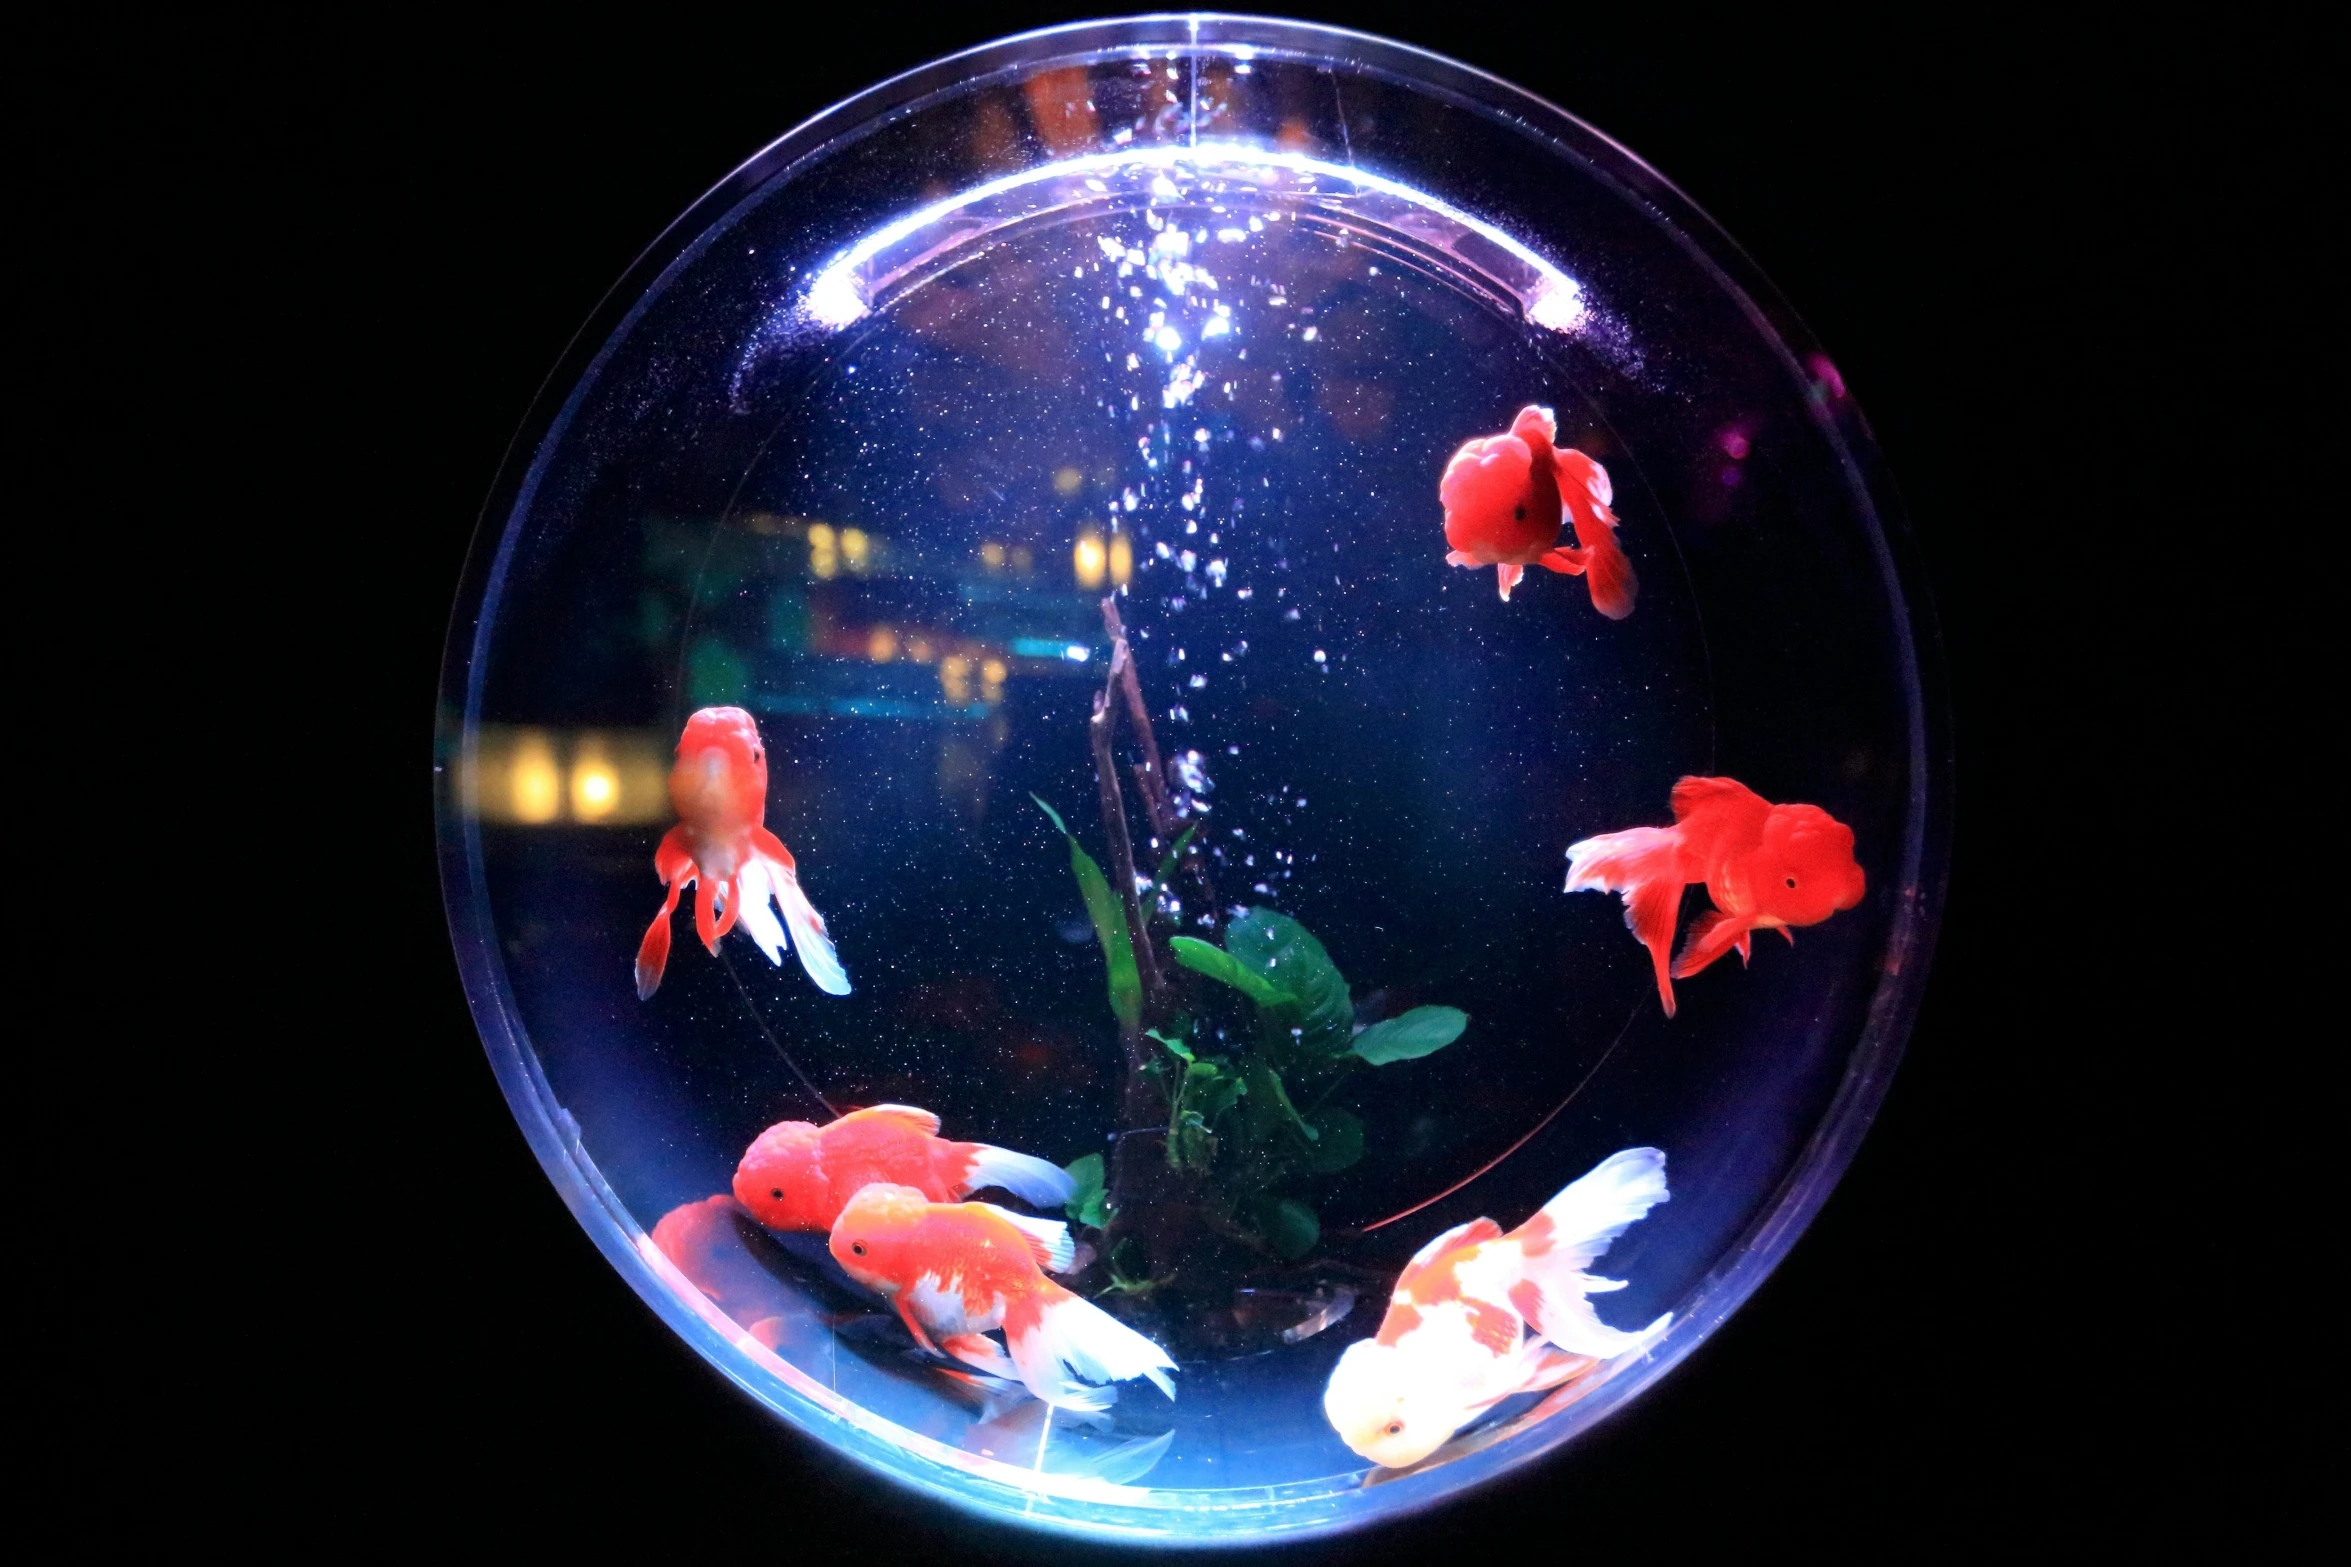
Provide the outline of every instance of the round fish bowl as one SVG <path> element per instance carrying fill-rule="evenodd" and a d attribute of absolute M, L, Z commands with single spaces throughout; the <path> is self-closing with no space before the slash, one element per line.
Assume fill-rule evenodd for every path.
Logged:
<path fill-rule="evenodd" d="M 1394 42 L 1295 23 L 1202 15 L 1069 26 L 977 48 L 876 86 L 766 147 L 670 227 L 581 335 L 514 448 L 470 560 L 443 674 L 438 816 L 451 936 L 482 1038 L 525 1137 L 610 1263 L 696 1351 L 795 1430 L 928 1497 L 1054 1531 L 1170 1543 L 1300 1536 L 1376 1524 L 1553 1453 L 1665 1374 L 1757 1288 L 1846 1167 L 1899 1058 L 1933 946 L 1949 820 L 1947 737 L 1923 588 L 1874 446 L 1837 368 L 1733 243 L 1625 148 L 1505 82 Z"/>

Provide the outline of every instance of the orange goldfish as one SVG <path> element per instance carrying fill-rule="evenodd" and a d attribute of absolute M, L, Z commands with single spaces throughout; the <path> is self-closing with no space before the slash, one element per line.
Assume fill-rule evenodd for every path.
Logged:
<path fill-rule="evenodd" d="M 666 834 L 656 851 L 656 871 L 669 892 L 639 948 L 634 972 L 639 999 L 651 998 L 662 980 L 670 945 L 670 922 L 686 883 L 698 885 L 694 914 L 696 930 L 707 950 L 716 956 L 720 939 L 740 921 L 771 962 L 781 965 L 787 924 L 804 968 L 820 989 L 836 996 L 851 989 L 821 918 L 799 887 L 794 856 L 763 824 L 768 775 L 763 744 L 751 714 L 735 707 L 711 707 L 694 712 L 684 729 L 668 788 L 681 822 Z M 771 898 L 783 911 L 781 926 L 769 906 Z"/>
<path fill-rule="evenodd" d="M 1584 1272 L 1623 1231 L 1668 1197 L 1662 1152 L 1644 1147 L 1619 1152 L 1558 1193 L 1521 1227 L 1507 1234 L 1492 1219 L 1480 1218 L 1443 1233 L 1416 1253 L 1398 1279 L 1378 1335 L 1349 1346 L 1334 1368 L 1324 1396 L 1325 1415 L 1351 1450 L 1383 1468 L 1417 1464 L 1478 1415 L 1510 1396 L 1557 1386 L 1654 1340 L 1670 1324 L 1670 1313 L 1635 1333 L 1602 1324 L 1586 1296 L 1625 1286 Z"/>
<path fill-rule="evenodd" d="M 865 1186 L 850 1199 L 831 1231 L 828 1249 L 852 1279 L 888 1297 L 917 1344 L 994 1376 L 1021 1382 L 1036 1397 L 1059 1408 L 1096 1413 L 1115 1400 L 1116 1388 L 1085 1385 L 1147 1377 L 1172 1399 L 1174 1362 L 1153 1342 L 1045 1277 L 1042 1268 L 1067 1269 L 1074 1249 L 1064 1225 L 1022 1217 L 985 1203 L 933 1204 L 912 1186 L 878 1184 Z M 1003 1347 L 985 1335 L 999 1327 L 1006 1335 Z"/>
<path fill-rule="evenodd" d="M 739 1164 L 732 1183 L 735 1196 L 762 1224 L 777 1230 L 829 1231 L 852 1196 L 864 1186 L 879 1183 L 913 1188 L 932 1202 L 954 1202 L 983 1187 L 999 1187 L 1041 1207 L 1060 1208 L 1075 1190 L 1071 1176 L 1048 1161 L 985 1144 L 953 1142 L 938 1137 L 939 1117 L 916 1107 L 885 1104 L 854 1111 L 826 1125 L 789 1121 L 771 1126 L 754 1141 Z"/>
<path fill-rule="evenodd" d="M 1564 890 L 1622 891 L 1627 924 L 1650 950 L 1666 1016 L 1677 1010 L 1671 980 L 1691 976 L 1734 947 L 1746 962 L 1752 929 L 1777 929 L 1792 944 L 1792 927 L 1814 925 L 1861 902 L 1866 878 L 1853 856 L 1854 833 L 1814 805 L 1773 805 L 1733 779 L 1693 777 L 1679 779 L 1670 796 L 1676 824 L 1669 828 L 1635 828 L 1579 841 L 1566 850 L 1570 864 Z M 1703 882 L 1716 907 L 1697 918 L 1679 958 L 1667 962 L 1684 885 Z"/>
<path fill-rule="evenodd" d="M 1556 424 L 1552 409 L 1531 405 L 1521 410 L 1508 433 L 1469 440 L 1450 458 L 1439 485 L 1450 565 L 1495 567 L 1505 603 L 1529 564 L 1586 579 L 1596 608 L 1607 618 L 1622 619 L 1632 614 L 1639 581 L 1616 541 L 1611 482 L 1603 466 L 1581 452 L 1555 447 Z M 1563 520 L 1572 520 L 1578 547 L 1557 545 Z"/>

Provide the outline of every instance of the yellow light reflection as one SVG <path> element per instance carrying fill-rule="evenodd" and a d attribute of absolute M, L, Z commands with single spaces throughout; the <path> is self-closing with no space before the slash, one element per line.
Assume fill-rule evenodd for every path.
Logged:
<path fill-rule="evenodd" d="M 931 642 L 925 637 L 918 634 L 909 638 L 905 645 L 905 656 L 912 662 L 927 665 L 933 662 L 935 650 Z"/>
<path fill-rule="evenodd" d="M 543 824 L 555 820 L 561 810 L 561 773 L 550 739 L 544 731 L 526 730 L 517 735 L 509 771 L 513 819 L 524 824 Z"/>
<path fill-rule="evenodd" d="M 938 667 L 942 693 L 946 701 L 956 706 L 970 702 L 970 676 L 972 671 L 971 660 L 961 655 L 951 655 L 941 660 Z"/>
<path fill-rule="evenodd" d="M 1021 574 L 1028 574 L 1033 568 L 1034 560 L 1032 552 L 1027 546 L 1015 546 L 1010 553 L 1010 561 L 1015 571 Z"/>
<path fill-rule="evenodd" d="M 619 776 L 605 747 L 599 737 L 582 737 L 575 751 L 570 780 L 570 801 L 573 818 L 583 822 L 598 822 L 614 814 L 620 805 L 621 787 Z"/>
<path fill-rule="evenodd" d="M 1081 588 L 1091 590 L 1100 588 L 1105 578 L 1107 559 L 1103 541 L 1098 533 L 1088 530 L 1079 536 L 1073 552 L 1073 564 L 1077 581 Z"/>
<path fill-rule="evenodd" d="M 1006 549 L 1000 542 L 989 541 L 982 544 L 980 553 L 983 564 L 991 572 L 1000 571 L 1006 563 Z"/>
<path fill-rule="evenodd" d="M 878 663 L 892 661 L 898 654 L 898 640 L 893 630 L 887 627 L 877 626 L 870 632 L 867 642 L 867 655 L 873 661 Z"/>
<path fill-rule="evenodd" d="M 854 527 L 841 530 L 839 537 L 839 550 L 843 560 L 852 573 L 862 574 L 866 571 L 869 560 L 869 536 L 862 530 Z"/>
<path fill-rule="evenodd" d="M 835 530 L 827 523 L 811 523 L 806 531 L 810 552 L 809 569 L 818 579 L 830 579 L 839 572 L 839 557 Z"/>
<path fill-rule="evenodd" d="M 1109 543 L 1108 552 L 1109 579 L 1113 585 L 1122 586 L 1127 584 L 1132 574 L 1133 560 L 1132 542 L 1124 533 L 1114 534 Z"/>
<path fill-rule="evenodd" d="M 1056 471 L 1053 477 L 1054 488 L 1058 494 L 1066 498 L 1075 495 L 1083 485 L 1083 475 L 1075 466 L 1064 466 Z"/>
<path fill-rule="evenodd" d="M 991 656 L 985 659 L 981 666 L 983 685 L 982 700 L 992 706 L 1002 700 L 1004 682 L 1008 674 L 1008 668 L 1003 659 Z"/>

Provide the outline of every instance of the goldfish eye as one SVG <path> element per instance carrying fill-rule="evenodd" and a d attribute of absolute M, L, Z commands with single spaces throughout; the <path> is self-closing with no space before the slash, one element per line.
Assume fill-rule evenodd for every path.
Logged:
<path fill-rule="evenodd" d="M 1404 1423 L 1399 1419 L 1389 1421 L 1385 1429 L 1385 1434 L 1393 1437 L 1401 1434 L 1404 1428 Z"/>
<path fill-rule="evenodd" d="M 1514 508 L 1514 520 L 1524 521 L 1526 517 L 1526 509 L 1524 505 L 1519 505 Z"/>
<path fill-rule="evenodd" d="M 852 1243 L 851 1249 L 854 1255 L 862 1256 L 866 1255 L 867 1247 L 862 1241 L 857 1241 Z"/>
<path fill-rule="evenodd" d="M 784 1194 L 781 1188 L 771 1188 L 771 1198 L 779 1201 L 783 1199 Z"/>
<path fill-rule="evenodd" d="M 1797 879 L 1792 876 L 1786 877 L 1786 887 L 1794 890 L 1797 886 Z"/>

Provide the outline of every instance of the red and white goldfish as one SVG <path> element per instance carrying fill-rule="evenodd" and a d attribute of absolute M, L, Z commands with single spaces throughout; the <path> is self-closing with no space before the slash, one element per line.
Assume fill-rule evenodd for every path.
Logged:
<path fill-rule="evenodd" d="M 955 1202 L 986 1186 L 1001 1188 L 1041 1207 L 1060 1208 L 1076 1190 L 1071 1176 L 1046 1160 L 985 1144 L 955 1142 L 938 1137 L 939 1117 L 917 1107 L 883 1104 L 851 1112 L 824 1126 L 791 1120 L 771 1126 L 756 1139 L 740 1161 L 733 1182 L 734 1197 L 765 1226 L 779 1230 L 828 1232 L 851 1197 L 864 1186 L 878 1183 L 912 1188 L 931 1202 Z"/>
<path fill-rule="evenodd" d="M 738 707 L 711 707 L 694 712 L 684 729 L 668 789 L 681 821 L 664 836 L 656 852 L 656 871 L 669 890 L 662 907 L 644 936 L 634 966 L 639 999 L 651 998 L 661 982 L 670 948 L 670 923 L 685 885 L 696 883 L 695 926 L 706 949 L 716 956 L 719 941 L 739 920 L 771 962 L 781 965 L 787 925 L 805 970 L 822 991 L 845 996 L 851 990 L 821 917 L 800 889 L 793 855 L 763 824 L 768 777 L 764 747 L 752 716 Z M 782 926 L 769 907 L 771 898 L 783 910 Z"/>
<path fill-rule="evenodd" d="M 1861 902 L 1866 876 L 1855 860 L 1853 831 L 1813 805 L 1773 805 L 1733 779 L 1687 776 L 1677 782 L 1670 797 L 1676 825 L 1668 828 L 1635 828 L 1579 841 L 1566 850 L 1570 864 L 1564 890 L 1622 891 L 1628 925 L 1651 952 L 1664 1011 L 1669 1018 L 1677 1010 L 1671 980 L 1689 977 L 1735 947 L 1744 962 L 1751 956 L 1750 931 L 1775 928 L 1792 944 L 1792 928 L 1816 924 Z M 1703 883 L 1716 907 L 1697 918 L 1679 958 L 1667 959 L 1685 884 Z"/>
<path fill-rule="evenodd" d="M 1464 567 L 1494 566 L 1505 603 L 1530 564 L 1563 574 L 1585 576 L 1596 608 L 1609 619 L 1623 619 L 1632 613 L 1638 588 L 1636 573 L 1616 542 L 1611 483 L 1604 467 L 1581 452 L 1555 447 L 1556 423 L 1552 409 L 1531 405 L 1521 410 L 1508 433 L 1469 440 L 1450 459 L 1439 483 L 1449 564 Z M 1561 548 L 1557 540 L 1564 520 L 1572 520 L 1578 546 Z"/>
<path fill-rule="evenodd" d="M 1116 1388 L 1086 1385 L 1146 1377 L 1172 1399 L 1174 1362 L 1157 1344 L 1045 1277 L 1043 1269 L 1065 1270 L 1074 1257 L 1065 1225 L 1015 1215 L 985 1203 L 934 1204 L 909 1185 L 866 1185 L 851 1198 L 831 1230 L 828 1249 L 852 1279 L 887 1296 L 919 1346 L 1006 1380 L 1017 1380 L 1039 1399 L 1056 1407 L 1094 1413 L 1115 1400 Z M 1001 1327 L 1004 1347 L 984 1335 Z"/>
<path fill-rule="evenodd" d="M 1672 1321 L 1669 1313 L 1635 1333 L 1602 1324 L 1586 1296 L 1623 1288 L 1625 1283 L 1584 1273 L 1620 1233 L 1669 1197 L 1661 1151 L 1644 1147 L 1619 1152 L 1561 1191 L 1522 1226 L 1506 1235 L 1495 1221 L 1482 1217 L 1441 1234 L 1416 1253 L 1399 1277 L 1378 1335 L 1349 1346 L 1334 1368 L 1323 1399 L 1325 1414 L 1348 1448 L 1380 1467 L 1398 1468 L 1421 1462 L 1471 1420 L 1507 1397 L 1557 1386 L 1653 1341 Z"/>

